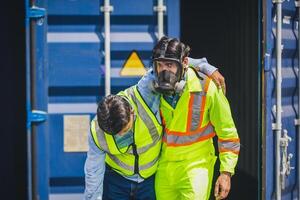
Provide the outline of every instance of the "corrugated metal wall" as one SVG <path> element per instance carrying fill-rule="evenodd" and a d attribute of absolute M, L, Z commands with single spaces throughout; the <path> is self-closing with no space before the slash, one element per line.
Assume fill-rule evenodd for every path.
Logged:
<path fill-rule="evenodd" d="M 238 0 L 220 1 L 216 2 L 203 0 L 186 3 L 182 1 L 181 39 L 192 47 L 192 57 L 207 57 L 208 61 L 219 68 L 221 73 L 226 77 L 227 89 L 227 97 L 231 105 L 232 112 L 241 140 L 241 152 L 236 174 L 232 179 L 232 190 L 228 199 L 258 199 L 260 156 L 259 152 L 260 118 L 260 94 L 259 87 L 260 89 L 259 36 L 259 10 L 260 6 L 259 1 L 242 1 Z M 245 182 L 248 182 L 245 188 Z M 218 164 L 215 169 L 218 169 Z"/>
<path fill-rule="evenodd" d="M 298 98 L 297 91 L 297 73 L 298 67 L 297 30 L 298 18 L 295 6 L 295 1 L 283 1 L 282 6 L 282 70 L 282 129 L 287 131 L 292 140 L 289 144 L 288 149 L 288 153 L 292 153 L 294 155 L 291 161 L 291 166 L 296 168 L 296 128 L 294 124 L 294 120 L 298 114 L 296 110 L 298 107 L 297 102 Z M 266 148 L 265 156 L 266 160 L 265 169 L 265 181 L 266 179 L 264 198 L 269 199 L 274 198 L 275 176 L 275 135 L 272 126 L 276 119 L 276 112 L 272 109 L 276 103 L 276 5 L 270 0 L 266 0 L 264 5 L 265 7 L 265 32 L 266 46 L 265 51 L 266 57 L 264 65 L 265 77 L 265 100 L 266 104 L 265 115 L 265 150 Z M 282 192 L 282 199 L 294 199 L 297 192 L 296 189 L 296 170 L 291 170 L 291 174 L 286 177 L 285 183 L 286 187 Z"/>

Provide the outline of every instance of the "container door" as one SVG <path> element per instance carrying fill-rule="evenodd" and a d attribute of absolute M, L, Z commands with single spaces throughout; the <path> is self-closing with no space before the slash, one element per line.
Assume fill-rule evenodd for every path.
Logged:
<path fill-rule="evenodd" d="M 297 194 L 296 187 L 296 170 L 290 170 L 289 166 L 292 167 L 296 167 L 296 128 L 294 122 L 297 114 L 296 110 L 298 107 L 297 102 L 298 98 L 297 91 L 297 72 L 298 68 L 297 55 L 297 36 L 298 32 L 296 28 L 298 21 L 296 17 L 295 1 L 283 1 L 282 6 L 282 90 L 282 136 L 284 136 L 284 131 L 292 139 L 287 148 L 281 147 L 281 171 L 285 175 L 281 177 L 282 181 L 281 185 L 283 189 L 281 192 L 282 199 L 295 199 Z M 264 69 L 264 96 L 265 104 L 264 117 L 265 122 L 263 140 L 264 149 L 263 158 L 263 199 L 275 199 L 275 132 L 272 128 L 272 123 L 275 123 L 276 117 L 276 31 L 276 5 L 270 0 L 264 1 L 264 15 L 266 20 L 264 24 L 265 45 L 264 58 L 265 56 Z M 293 157 L 288 159 L 289 155 L 293 155 Z M 285 149 L 288 151 L 285 153 Z M 284 156 L 287 156 L 285 160 Z"/>
<path fill-rule="evenodd" d="M 82 194 L 84 190 L 84 163 L 86 158 L 87 144 L 87 135 L 89 131 L 89 122 L 95 115 L 97 101 L 105 95 L 105 69 L 104 62 L 105 58 L 104 45 L 104 18 L 101 9 L 104 1 L 92 0 L 88 1 L 84 0 L 71 1 L 67 0 L 52 0 L 47 3 L 48 11 L 47 51 L 48 57 L 48 70 L 47 74 L 48 82 L 47 95 L 48 123 L 47 129 L 49 136 L 47 143 L 49 155 L 49 189 L 50 199 L 62 199 L 66 198 L 77 199 L 82 199 Z M 137 83 L 150 64 L 151 52 L 157 37 L 157 14 L 153 8 L 158 2 L 151 0 L 129 0 L 125 1 L 111 0 L 110 3 L 113 8 L 110 19 L 111 45 L 111 93 L 115 94 L 119 91 Z M 165 33 L 175 37 L 179 37 L 179 0 L 171 0 L 163 2 L 167 7 L 165 14 Z"/>

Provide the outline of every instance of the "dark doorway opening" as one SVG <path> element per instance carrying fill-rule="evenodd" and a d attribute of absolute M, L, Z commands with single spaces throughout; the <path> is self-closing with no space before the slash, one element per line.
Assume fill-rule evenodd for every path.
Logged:
<path fill-rule="evenodd" d="M 1 108 L 1 120 L 0 133 L 1 137 L 0 148 L 1 155 L 0 178 L 0 189 L 1 199 L 12 199 L 10 200 L 26 199 L 27 195 L 26 154 L 26 85 L 25 40 L 25 3 L 21 1 L 7 1 L 0 15 L 0 22 L 1 26 L 0 37 L 0 58 L 1 62 L 0 73 L 0 89 L 2 93 L 0 102 Z"/>
<path fill-rule="evenodd" d="M 236 173 L 232 179 L 232 189 L 228 199 L 247 199 L 251 200 L 260 198 L 260 171 L 261 161 L 259 148 L 260 144 L 260 85 L 260 32 L 259 23 L 260 8 L 259 1 L 242 1 L 238 0 L 222 1 L 209 1 L 201 0 L 185 1 L 181 0 L 181 40 L 191 46 L 192 50 L 191 57 L 206 57 L 210 63 L 218 67 L 220 71 L 226 78 L 227 90 L 227 97 L 230 103 L 233 117 L 241 139 L 241 151 Z M 219 163 L 217 163 L 215 169 L 215 179 L 218 174 Z"/>

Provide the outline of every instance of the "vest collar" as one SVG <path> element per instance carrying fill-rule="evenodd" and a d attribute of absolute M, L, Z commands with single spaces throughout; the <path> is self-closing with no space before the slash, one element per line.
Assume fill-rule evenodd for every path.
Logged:
<path fill-rule="evenodd" d="M 187 88 L 188 91 L 191 92 L 201 92 L 203 90 L 201 86 L 200 81 L 196 74 L 194 70 L 190 68 L 188 68 L 186 72 Z"/>

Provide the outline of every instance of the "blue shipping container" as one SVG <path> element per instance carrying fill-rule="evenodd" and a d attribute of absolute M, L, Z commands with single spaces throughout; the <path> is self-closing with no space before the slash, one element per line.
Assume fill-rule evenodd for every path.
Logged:
<path fill-rule="evenodd" d="M 28 127 L 33 139 L 32 142 L 33 162 L 27 165 L 33 165 L 33 180 L 33 196 L 43 199 L 82 199 L 82 194 L 84 190 L 84 164 L 87 148 L 87 135 L 89 131 L 89 123 L 96 111 L 96 103 L 105 93 L 105 36 L 104 15 L 101 9 L 105 1 L 92 0 L 88 1 L 82 0 L 75 1 L 71 0 L 38 0 L 31 3 L 27 2 L 27 16 L 32 18 L 31 22 L 27 24 L 27 49 L 29 53 L 27 67 L 27 81 L 31 81 L 28 87 L 28 112 L 35 116 L 31 121 L 46 121 L 31 127 L 29 122 Z M 111 74 L 111 93 L 115 93 L 132 85 L 136 84 L 150 63 L 151 51 L 157 39 L 157 13 L 154 9 L 157 5 L 157 1 L 149 0 L 129 0 L 125 1 L 111 0 L 110 5 L 114 8 L 110 14 Z M 165 34 L 175 37 L 179 37 L 179 0 L 169 0 L 164 2 L 166 9 L 163 17 Z M 131 74 L 126 71 L 126 61 L 130 62 L 130 58 L 133 58 L 133 62 L 140 64 L 138 74 Z"/>
<path fill-rule="evenodd" d="M 262 167 L 263 179 L 262 198 L 265 199 L 298 199 L 297 173 L 298 173 L 297 167 L 298 163 L 297 158 L 299 155 L 299 150 L 297 141 L 298 137 L 295 122 L 299 115 L 298 110 L 298 72 L 299 68 L 298 63 L 298 28 L 299 18 L 296 6 L 295 1 L 286 1 L 282 2 L 282 9 L 278 8 L 276 3 L 269 0 L 264 3 L 265 12 L 264 14 L 265 18 L 264 29 L 265 38 L 264 65 L 264 91 L 263 95 L 265 108 L 264 106 L 263 143 L 263 169 Z M 276 129 L 281 127 L 276 127 L 277 111 L 278 106 L 276 106 L 277 95 L 276 86 L 277 76 L 276 69 L 277 63 L 281 63 L 283 68 L 281 70 L 282 78 L 281 88 L 282 106 L 281 116 L 282 128 L 280 132 L 281 137 L 280 146 L 280 170 L 276 169 Z M 277 37 L 276 25 L 278 21 L 278 10 L 282 10 L 282 31 L 281 29 L 282 40 L 281 44 L 282 50 L 282 62 L 278 59 L 277 55 L 276 40 L 281 36 Z M 276 198 L 276 183 L 279 183 L 280 188 L 279 190 L 281 194 Z M 291 141 L 284 135 L 287 134 Z M 277 182 L 275 177 L 278 177 Z M 286 144 L 289 146 L 284 146 Z"/>

